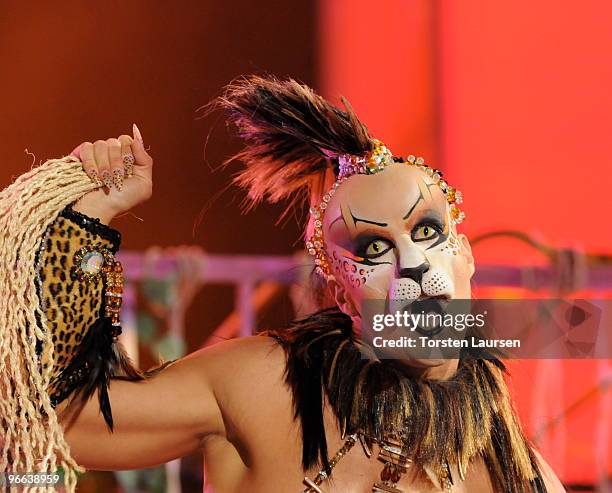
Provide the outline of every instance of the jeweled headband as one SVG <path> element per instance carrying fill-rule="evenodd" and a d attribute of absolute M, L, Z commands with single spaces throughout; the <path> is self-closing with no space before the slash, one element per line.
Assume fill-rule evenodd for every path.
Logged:
<path fill-rule="evenodd" d="M 313 218 L 314 229 L 312 235 L 306 240 L 306 247 L 309 254 L 313 256 L 316 267 L 316 272 L 326 279 L 331 273 L 330 267 L 325 248 L 325 243 L 322 230 L 324 214 L 330 200 L 339 186 L 352 175 L 359 174 L 371 175 L 383 171 L 388 165 L 396 163 L 415 166 L 427 173 L 444 193 L 449 204 L 451 221 L 456 225 L 463 221 L 465 214 L 456 206 L 462 202 L 462 193 L 451 186 L 442 178 L 442 172 L 426 165 L 423 158 L 410 155 L 404 160 L 398 157 L 394 157 L 389 149 L 380 141 L 374 139 L 374 149 L 360 156 L 345 154 L 338 156 L 339 169 L 338 177 L 329 191 L 325 193 L 319 205 L 311 207 L 310 212 Z"/>

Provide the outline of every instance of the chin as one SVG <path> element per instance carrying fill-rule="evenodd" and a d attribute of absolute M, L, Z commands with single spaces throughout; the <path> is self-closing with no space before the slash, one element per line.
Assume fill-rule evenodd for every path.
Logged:
<path fill-rule="evenodd" d="M 427 368 L 438 367 L 445 364 L 450 360 L 441 358 L 437 359 L 431 358 L 433 359 L 412 359 L 400 360 L 400 363 L 403 365 L 416 368 Z"/>
<path fill-rule="evenodd" d="M 452 377 L 455 373 L 458 366 L 458 360 L 442 359 L 404 359 L 400 360 L 394 360 L 394 364 L 402 370 L 407 375 L 412 377 L 429 379 L 434 380 L 446 380 Z"/>

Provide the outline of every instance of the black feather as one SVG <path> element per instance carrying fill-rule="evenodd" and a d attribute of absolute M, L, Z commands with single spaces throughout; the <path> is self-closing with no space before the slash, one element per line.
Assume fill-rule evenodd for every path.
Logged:
<path fill-rule="evenodd" d="M 321 311 L 284 329 L 262 333 L 273 337 L 284 347 L 287 357 L 285 380 L 292 391 L 295 417 L 301 424 L 303 445 L 302 464 L 305 471 L 319 463 L 328 471 L 329 467 L 323 411 L 326 396 L 337 418 L 338 426 L 349 434 L 362 433 L 368 441 L 384 441 L 386 437 L 399 435 L 415 463 L 441 473 L 448 462 L 468 464 L 479 454 L 485 460 L 497 491 L 523 493 L 534 491 L 541 493 L 546 491 L 531 450 L 509 406 L 508 396 L 499 365 L 495 360 L 460 359 L 456 374 L 451 379 L 439 381 L 411 377 L 393 363 L 366 357 L 360 342 L 352 333 L 352 320 L 336 307 Z"/>
<path fill-rule="evenodd" d="M 245 145 L 244 149 L 228 161 L 239 160 L 246 166 L 236 175 L 235 183 L 248 190 L 248 201 L 251 207 L 265 198 L 271 202 L 288 199 L 291 206 L 306 198 L 309 188 L 330 169 L 337 165 L 333 158 L 346 153 L 360 155 L 372 149 L 372 141 L 365 126 L 361 123 L 348 103 L 344 100 L 344 110 L 335 107 L 308 87 L 292 79 L 280 80 L 273 77 L 250 76 L 241 78 L 226 87 L 225 93 L 210 105 L 210 110 L 220 108 L 227 113 L 229 123 L 235 126 Z"/>
<path fill-rule="evenodd" d="M 60 391 L 52 397 L 52 401 L 55 406 L 74 392 L 72 400 L 78 399 L 82 402 L 86 402 L 97 390 L 99 401 L 100 410 L 110 430 L 113 431 L 113 420 L 108 390 L 111 378 L 120 375 L 132 380 L 140 380 L 145 377 L 131 362 L 124 349 L 113 337 L 114 329 L 109 318 L 101 317 L 91 326 L 83 338 L 76 353 L 70 363 L 52 383 Z"/>
<path fill-rule="evenodd" d="M 54 407 L 72 394 L 71 401 L 87 402 L 97 390 L 100 410 L 110 431 L 113 431 L 114 424 L 109 393 L 109 387 L 112 379 L 135 381 L 150 378 L 174 362 L 168 361 L 148 371 L 141 371 L 134 365 L 121 343 L 117 341 L 113 335 L 117 332 L 117 328 L 112 326 L 110 318 L 100 317 L 89 329 L 79 345 L 76 353 L 70 363 L 51 384 L 59 391 L 50 397 Z"/>

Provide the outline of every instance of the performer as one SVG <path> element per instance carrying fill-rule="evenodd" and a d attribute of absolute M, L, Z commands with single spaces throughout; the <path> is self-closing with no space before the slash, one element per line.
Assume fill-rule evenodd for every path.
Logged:
<path fill-rule="evenodd" d="M 314 259 L 321 292 L 331 302 L 325 309 L 284 329 L 221 343 L 147 373 L 134 369 L 116 339 L 120 331 L 122 268 L 116 257 L 121 235 L 106 225 L 114 218 L 152 195 L 152 161 L 135 126 L 134 135 L 81 144 L 71 157 L 50 161 L 20 177 L 0 195 L 1 254 L 0 345 L 2 387 L 0 410 L 4 432 L 0 468 L 13 472 L 65 470 L 68 491 L 75 491 L 75 471 L 82 469 L 130 469 L 156 465 L 199 450 L 203 452 L 209 486 L 216 492 L 474 492 L 564 492 L 557 478 L 524 436 L 510 403 L 502 362 L 494 358 L 441 360 L 380 360 L 361 339 L 363 305 L 369 300 L 469 299 L 474 263 L 468 239 L 456 229 L 462 219 L 461 194 L 420 158 L 394 156 L 383 143 L 372 138 L 345 100 L 341 110 L 296 81 L 252 76 L 231 84 L 215 105 L 226 111 L 246 145 L 236 157 L 245 165 L 235 181 L 247 190 L 250 202 L 287 200 L 290 207 L 310 203 L 305 246 Z"/>

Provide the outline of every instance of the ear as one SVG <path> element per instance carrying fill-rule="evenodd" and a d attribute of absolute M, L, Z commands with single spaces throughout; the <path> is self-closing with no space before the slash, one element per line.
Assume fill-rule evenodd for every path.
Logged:
<path fill-rule="evenodd" d="M 352 299 L 348 296 L 344 286 L 336 280 L 335 276 L 329 275 L 327 279 L 327 285 L 336 304 L 340 309 L 344 313 L 352 318 L 354 322 L 360 319 L 360 315 Z"/>
<path fill-rule="evenodd" d="M 468 267 L 469 271 L 469 277 L 471 278 L 475 271 L 475 265 L 474 258 L 472 252 L 471 246 L 467 237 L 465 234 L 459 234 L 458 239 L 461 245 L 461 249 L 460 253 L 464 258 Z"/>

